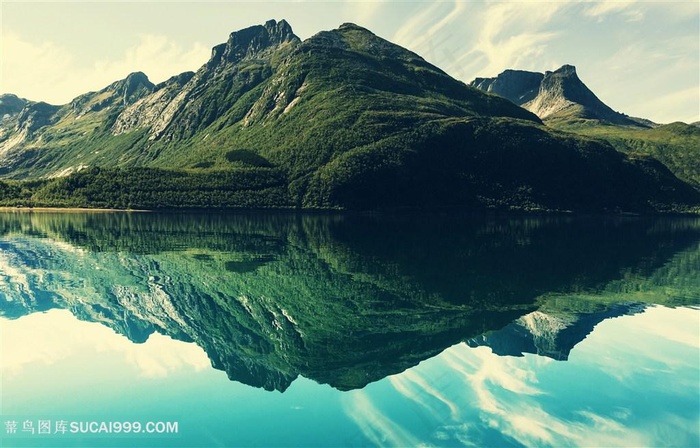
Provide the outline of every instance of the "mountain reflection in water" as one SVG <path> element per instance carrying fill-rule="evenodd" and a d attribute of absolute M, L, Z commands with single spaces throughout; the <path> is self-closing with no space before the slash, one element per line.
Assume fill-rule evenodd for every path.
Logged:
<path fill-rule="evenodd" d="M 37 213 L 0 213 L 0 316 L 11 319 L 56 308 L 68 310 L 81 320 L 100 323 L 140 344 L 156 333 L 201 346 L 216 369 L 224 370 L 230 379 L 264 389 L 285 391 L 299 375 L 341 390 L 359 389 L 382 378 L 403 371 L 464 340 L 471 346 L 487 345 L 500 355 L 539 354 L 561 360 L 605 318 L 641 312 L 648 304 L 698 305 L 700 296 L 700 220 L 681 218 L 489 218 L 430 216 L 327 216 L 264 214 Z"/>

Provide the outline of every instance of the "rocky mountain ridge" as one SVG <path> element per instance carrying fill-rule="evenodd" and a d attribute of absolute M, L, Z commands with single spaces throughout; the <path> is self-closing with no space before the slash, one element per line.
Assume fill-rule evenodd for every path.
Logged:
<path fill-rule="evenodd" d="M 575 118 L 602 120 L 613 124 L 635 126 L 646 126 L 642 120 L 634 119 L 613 110 L 599 99 L 581 80 L 578 76 L 575 67 L 571 65 L 564 65 L 557 70 L 541 73 L 518 70 L 506 70 L 494 78 L 477 78 L 469 84 L 474 87 L 506 98 L 532 112 L 542 119 Z"/>

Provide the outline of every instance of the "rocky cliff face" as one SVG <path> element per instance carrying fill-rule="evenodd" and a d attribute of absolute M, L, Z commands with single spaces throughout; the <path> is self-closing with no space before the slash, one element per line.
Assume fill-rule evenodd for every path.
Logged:
<path fill-rule="evenodd" d="M 494 78 L 477 78 L 469 84 L 476 88 L 505 98 L 520 106 L 534 99 L 537 95 L 544 75 L 540 73 L 517 70 L 506 70 Z"/>
<path fill-rule="evenodd" d="M 633 126 L 648 127 L 642 120 L 634 119 L 613 110 L 601 101 L 579 78 L 575 67 L 571 65 L 565 65 L 556 70 L 541 73 L 513 70 L 507 70 L 494 78 L 477 78 L 469 84 L 474 87 L 506 98 L 534 113 L 542 119 L 573 118 L 600 120 L 615 124 Z"/>
<path fill-rule="evenodd" d="M 194 74 L 186 73 L 173 78 L 162 85 L 150 96 L 121 112 L 112 128 L 113 135 L 117 135 L 145 128 L 149 129 L 149 140 L 170 141 L 189 137 L 225 114 L 240 98 L 272 75 L 272 57 L 283 58 L 284 54 L 301 43 L 299 38 L 294 35 L 289 24 L 283 20 L 279 22 L 272 20 L 262 25 L 254 26 L 232 33 L 227 42 L 214 47 L 209 61 Z"/>
<path fill-rule="evenodd" d="M 28 102 L 27 100 L 20 98 L 15 95 L 11 94 L 4 94 L 0 96 L 0 120 L 5 120 L 10 118 L 18 114 L 24 107 Z"/>
<path fill-rule="evenodd" d="M 151 94 L 130 103 L 124 111 L 119 114 L 111 128 L 111 134 L 115 136 L 143 128 L 147 128 L 153 126 L 155 122 L 161 119 L 165 115 L 165 110 L 168 106 L 183 90 L 183 89 L 195 74 L 192 72 L 186 72 L 177 75 L 158 85 L 153 87 Z"/>
<path fill-rule="evenodd" d="M 101 111 L 108 108 L 112 108 L 119 109 L 125 107 L 150 94 L 153 90 L 154 86 L 143 72 L 136 72 L 128 75 L 125 79 L 114 82 L 100 91 L 87 93 L 76 98 L 70 102 L 68 106 L 75 115 L 76 120 L 87 114 Z M 64 115 L 67 112 L 62 111 Z"/>
<path fill-rule="evenodd" d="M 542 80 L 538 94 L 534 99 L 524 104 L 524 107 L 542 118 L 548 118 L 571 115 L 589 119 L 598 119 L 617 124 L 634 125 L 638 124 L 622 114 L 616 112 L 599 100 L 595 95 L 578 77 L 574 66 L 565 65 L 553 72 L 546 72 Z"/>

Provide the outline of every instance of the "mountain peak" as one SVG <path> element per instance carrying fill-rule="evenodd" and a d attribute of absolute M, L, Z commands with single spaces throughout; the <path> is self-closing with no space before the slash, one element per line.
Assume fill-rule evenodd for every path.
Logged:
<path fill-rule="evenodd" d="M 300 40 L 294 33 L 289 23 L 284 20 L 277 21 L 273 20 L 269 20 L 263 25 L 256 25 L 231 33 L 227 42 L 213 47 L 209 65 L 214 65 L 222 61 L 225 61 L 234 63 L 247 58 L 252 58 L 262 53 L 267 49 L 276 47 L 287 42 L 300 42 Z"/>
<path fill-rule="evenodd" d="M 267 21 L 264 25 L 264 27 L 271 36 L 275 37 L 278 42 L 282 42 L 292 40 L 296 38 L 290 25 L 287 21 L 283 19 L 278 22 L 273 19 Z"/>
<path fill-rule="evenodd" d="M 20 98 L 13 94 L 2 94 L 0 97 L 0 120 L 6 117 L 13 116 L 21 112 L 23 108 L 27 105 L 28 101 L 26 99 Z"/>
<path fill-rule="evenodd" d="M 133 72 L 128 75 L 125 79 L 127 83 L 142 83 L 146 84 L 150 83 L 148 76 L 144 73 L 140 71 L 136 71 L 138 72 Z"/>
<path fill-rule="evenodd" d="M 641 122 L 633 120 L 623 114 L 616 112 L 600 100 L 581 80 L 574 65 L 566 64 L 553 71 L 548 71 L 541 73 L 516 70 L 506 70 L 494 78 L 477 78 L 470 83 L 471 86 L 504 97 L 539 116 L 543 119 L 564 118 L 577 118 L 601 120 L 616 124 L 624 125 L 639 126 Z"/>
<path fill-rule="evenodd" d="M 154 90 L 155 86 L 143 72 L 137 71 L 139 72 L 134 72 L 128 75 L 124 81 L 123 85 L 122 96 L 123 104 L 126 105 L 131 104 Z"/>
<path fill-rule="evenodd" d="M 350 22 L 345 22 L 339 26 L 338 30 L 351 30 L 366 31 L 370 32 L 369 30 L 354 23 Z"/>
<path fill-rule="evenodd" d="M 547 71 L 545 72 L 545 76 L 555 74 L 567 76 L 577 75 L 575 66 L 567 64 L 565 64 L 556 70 L 552 72 L 551 71 Z"/>
<path fill-rule="evenodd" d="M 564 65 L 553 72 L 546 72 L 541 82 L 538 94 L 535 98 L 522 106 L 543 118 L 558 116 L 564 117 L 573 116 L 589 119 L 600 119 L 619 124 L 632 124 L 624 115 L 617 113 L 599 99 L 579 78 L 573 65 Z"/>

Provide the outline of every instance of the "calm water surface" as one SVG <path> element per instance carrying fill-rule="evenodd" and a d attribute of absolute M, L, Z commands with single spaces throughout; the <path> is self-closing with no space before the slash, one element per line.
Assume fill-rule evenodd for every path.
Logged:
<path fill-rule="evenodd" d="M 700 446 L 700 219 L 509 218 L 328 216 L 246 214 L 0 213 L 0 446 Z"/>

